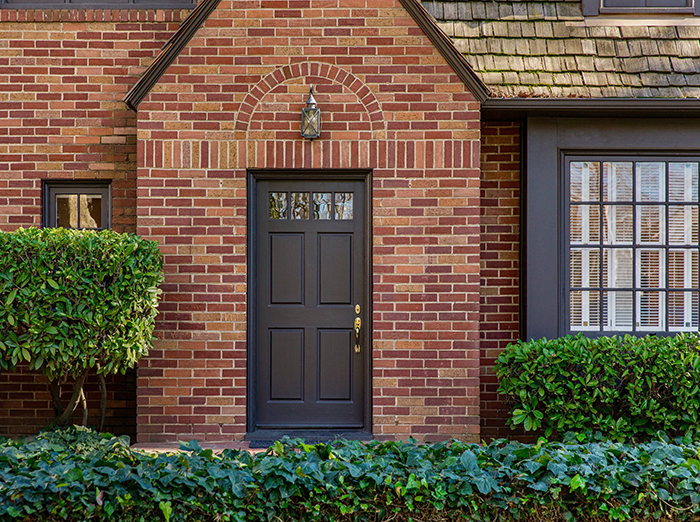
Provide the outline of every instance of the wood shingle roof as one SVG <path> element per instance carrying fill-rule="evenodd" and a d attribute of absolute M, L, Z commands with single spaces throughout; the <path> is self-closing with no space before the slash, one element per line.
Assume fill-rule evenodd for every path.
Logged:
<path fill-rule="evenodd" d="M 700 20 L 668 17 L 629 18 L 584 18 L 580 1 L 531 2 L 527 1 L 444 1 L 424 0 L 422 4 L 438 21 L 438 25 L 452 40 L 491 91 L 492 97 L 620 98 L 700 98 Z"/>

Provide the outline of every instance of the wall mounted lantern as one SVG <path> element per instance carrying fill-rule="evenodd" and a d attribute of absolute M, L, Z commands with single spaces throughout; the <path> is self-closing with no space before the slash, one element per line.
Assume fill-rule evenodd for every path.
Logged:
<path fill-rule="evenodd" d="M 310 87 L 309 97 L 306 103 L 306 107 L 302 108 L 301 119 L 301 133 L 302 137 L 312 139 L 319 137 L 321 130 L 321 112 L 317 105 L 316 101 L 314 97 L 313 86 Z"/>

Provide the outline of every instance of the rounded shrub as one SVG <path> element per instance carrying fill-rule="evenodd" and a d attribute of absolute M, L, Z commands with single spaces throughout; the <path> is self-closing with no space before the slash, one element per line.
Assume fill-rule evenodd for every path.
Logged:
<path fill-rule="evenodd" d="M 0 234 L 0 370 L 13 370 L 19 363 L 26 362 L 30 369 L 43 373 L 51 382 L 57 416 L 63 425 L 69 419 L 82 392 L 82 384 L 89 370 L 94 369 L 101 377 L 131 368 L 150 349 L 162 276 L 162 257 L 156 243 L 130 234 L 120 234 L 109 230 L 94 231 L 54 228 L 38 229 L 28 228 Z M 60 403 L 60 386 L 69 378 L 74 378 L 76 385 L 67 411 Z"/>
<path fill-rule="evenodd" d="M 499 392 L 506 395 L 511 407 L 510 426 L 523 425 L 527 431 L 543 428 L 547 437 L 554 432 L 580 431 L 600 431 L 604 436 L 618 440 L 647 438 L 661 430 L 673 436 L 700 431 L 700 336 L 681 334 L 674 337 L 634 336 L 588 338 L 582 335 L 549 340 L 543 339 L 511 344 L 498 357 L 496 365 L 497 376 L 500 380 Z"/>

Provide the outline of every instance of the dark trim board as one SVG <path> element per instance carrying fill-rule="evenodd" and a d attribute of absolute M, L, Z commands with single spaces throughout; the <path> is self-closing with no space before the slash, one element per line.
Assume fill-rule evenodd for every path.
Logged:
<path fill-rule="evenodd" d="M 174 61 L 219 4 L 220 0 L 203 0 L 182 23 L 178 29 L 164 46 L 162 51 L 146 70 L 127 94 L 123 100 L 130 108 L 136 111 L 139 105 Z"/>
<path fill-rule="evenodd" d="M 525 175 L 527 167 L 528 133 L 527 120 L 521 122 L 520 133 L 520 161 L 519 166 L 520 177 L 519 181 L 520 187 L 520 197 L 519 201 L 520 209 L 519 226 L 520 224 L 519 237 L 519 266 L 521 278 L 526 274 L 527 266 L 527 261 L 525 247 L 527 243 L 527 232 L 526 205 L 528 196 Z M 527 307 L 521 305 L 519 308 L 519 329 L 518 334 L 520 339 L 524 339 L 526 334 L 527 314 Z M 522 282 L 519 286 L 519 303 L 527 303 L 527 288 Z"/>
<path fill-rule="evenodd" d="M 672 0 L 598 0 L 582 0 L 582 7 L 583 15 L 587 17 L 602 15 L 609 15 L 620 14 L 630 16 L 644 16 L 651 17 L 656 15 L 683 14 L 696 15 L 700 14 L 700 9 L 697 1 L 689 0 L 682 1 Z"/>
<path fill-rule="evenodd" d="M 266 441 L 279 439 L 284 436 L 301 437 L 309 440 L 328 441 L 340 437 L 348 439 L 368 440 L 372 438 L 372 257 L 372 171 L 367 169 L 249 169 L 247 173 L 247 214 L 248 218 L 247 255 L 248 277 L 247 308 L 247 387 L 246 440 Z M 255 256 L 256 220 L 257 212 L 257 183 L 264 180 L 347 181 L 364 181 L 365 212 L 364 265 L 366 277 L 365 297 L 362 305 L 366 311 L 363 328 L 365 339 L 367 363 L 364 368 L 364 413 L 363 426 L 356 429 L 339 428 L 325 429 L 292 428 L 288 429 L 256 429 L 256 351 L 255 343 L 257 328 L 256 305 L 254 297 L 260 290 L 257 284 L 257 278 Z"/>
<path fill-rule="evenodd" d="M 289 436 L 293 438 L 302 438 L 308 443 L 329 442 L 338 439 L 368 441 L 373 440 L 373 436 L 371 432 L 362 430 L 296 430 L 293 432 L 282 430 L 257 430 L 257 431 L 246 434 L 246 440 L 253 442 L 258 442 L 262 447 L 266 447 L 270 445 L 271 441 L 280 440 L 285 436 Z M 256 447 L 252 443 L 250 447 Z"/>
<path fill-rule="evenodd" d="M 566 117 L 609 118 L 613 117 L 636 118 L 681 118 L 700 117 L 700 99 L 665 99 L 613 98 L 490 98 L 482 103 L 481 110 L 483 120 L 503 121 L 508 120 L 512 121 L 532 117 Z"/>

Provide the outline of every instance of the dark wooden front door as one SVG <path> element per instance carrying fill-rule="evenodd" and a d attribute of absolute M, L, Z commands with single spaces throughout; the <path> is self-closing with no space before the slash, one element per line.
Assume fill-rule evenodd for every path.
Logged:
<path fill-rule="evenodd" d="M 255 229 L 253 233 L 255 325 L 252 332 L 254 336 L 254 430 L 359 430 L 365 426 L 366 373 L 369 350 L 366 333 L 365 214 L 364 180 L 331 181 L 308 179 L 289 180 L 261 179 L 255 184 Z M 362 322 L 358 343 L 354 327 L 357 318 Z"/>

